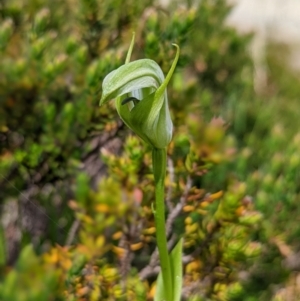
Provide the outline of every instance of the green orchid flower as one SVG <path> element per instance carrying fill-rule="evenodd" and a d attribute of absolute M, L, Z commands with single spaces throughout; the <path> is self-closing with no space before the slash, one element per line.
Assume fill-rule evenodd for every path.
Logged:
<path fill-rule="evenodd" d="M 179 301 L 181 297 L 182 277 L 182 266 L 181 262 L 182 250 L 182 238 L 169 255 L 165 225 L 164 182 L 165 179 L 167 155 L 166 148 L 172 138 L 173 125 L 170 115 L 166 88 L 175 69 L 179 56 L 179 48 L 176 44 L 172 44 L 177 48 L 176 56 L 166 77 L 166 79 L 159 65 L 154 61 L 149 59 L 143 59 L 129 62 L 133 47 L 134 35 L 124 65 L 113 71 L 106 76 L 103 81 L 103 93 L 100 102 L 100 106 L 112 99 L 116 98 L 116 107 L 119 115 L 127 126 L 146 142 L 152 146 L 152 154 L 153 170 L 155 186 L 155 210 L 153 209 L 155 219 L 156 231 L 156 239 L 160 259 L 161 271 L 157 280 L 157 288 L 154 301 Z"/>
<path fill-rule="evenodd" d="M 100 106 L 112 99 L 116 98 L 116 108 L 119 115 L 126 125 L 141 138 L 155 148 L 160 149 L 165 148 L 170 142 L 172 138 L 173 125 L 170 115 L 166 88 L 175 69 L 179 56 L 179 48 L 176 44 L 172 44 L 177 48 L 176 56 L 169 72 L 165 78 L 161 69 L 155 61 L 148 59 L 140 59 L 129 63 L 134 41 L 133 37 L 127 56 L 125 64 L 108 74 L 103 81 L 103 93 L 100 102 Z"/>

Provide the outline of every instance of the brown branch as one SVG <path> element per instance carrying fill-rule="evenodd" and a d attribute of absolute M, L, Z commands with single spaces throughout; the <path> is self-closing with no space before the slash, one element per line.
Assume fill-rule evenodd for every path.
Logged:
<path fill-rule="evenodd" d="M 80 226 L 80 220 L 76 219 L 73 223 L 68 233 L 68 235 L 66 241 L 66 246 L 70 246 L 72 244 L 75 237 Z"/>
<path fill-rule="evenodd" d="M 180 214 L 185 203 L 188 195 L 188 193 L 191 188 L 192 184 L 192 180 L 190 176 L 187 179 L 187 180 L 184 191 L 179 201 L 175 207 L 170 213 L 167 219 L 166 226 L 166 230 L 167 236 L 169 236 L 172 230 L 172 226 L 174 221 L 178 216 Z"/>

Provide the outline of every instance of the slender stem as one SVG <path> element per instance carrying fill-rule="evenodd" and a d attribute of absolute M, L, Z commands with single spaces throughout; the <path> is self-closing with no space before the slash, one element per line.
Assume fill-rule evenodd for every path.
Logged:
<path fill-rule="evenodd" d="M 156 235 L 160 261 L 163 283 L 166 301 L 173 301 L 173 290 L 171 268 L 169 255 L 168 250 L 165 223 L 165 214 L 164 191 L 164 183 L 166 171 L 166 167 L 167 159 L 166 149 L 156 149 L 154 148 L 152 152 L 153 168 L 154 177 L 155 183 L 155 190 L 156 208 L 155 213 Z"/>

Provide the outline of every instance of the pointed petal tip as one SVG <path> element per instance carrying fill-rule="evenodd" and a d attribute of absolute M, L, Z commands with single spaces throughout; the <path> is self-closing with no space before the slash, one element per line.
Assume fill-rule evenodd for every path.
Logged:
<path fill-rule="evenodd" d="M 132 33 L 132 38 L 129 49 L 128 50 L 127 56 L 126 57 L 125 64 L 129 63 L 131 56 L 135 40 L 135 32 Z"/>
<path fill-rule="evenodd" d="M 104 102 L 108 102 L 107 101 L 104 96 L 103 94 L 99 102 L 99 106 L 101 106 L 106 103 Z"/>
<path fill-rule="evenodd" d="M 180 48 L 178 44 L 174 43 L 172 43 L 172 47 L 173 46 L 177 48 L 177 54 L 179 54 L 180 50 Z"/>

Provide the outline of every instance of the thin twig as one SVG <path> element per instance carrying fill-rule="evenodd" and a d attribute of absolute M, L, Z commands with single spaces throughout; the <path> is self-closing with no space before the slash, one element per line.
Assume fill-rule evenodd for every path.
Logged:
<path fill-rule="evenodd" d="M 68 235 L 66 241 L 66 246 L 70 246 L 72 244 L 78 230 L 80 226 L 80 220 L 78 219 L 76 219 L 73 223 L 68 233 Z"/>
<path fill-rule="evenodd" d="M 174 246 L 178 238 L 178 235 L 174 233 L 173 233 L 171 237 L 168 241 L 168 250 L 170 251 Z"/>
<path fill-rule="evenodd" d="M 205 276 L 204 279 L 193 282 L 188 286 L 185 286 L 182 290 L 182 296 L 184 299 L 188 299 L 192 294 L 196 294 L 200 297 L 205 298 L 206 296 L 205 292 L 205 288 L 210 286 L 212 281 L 210 276 Z"/>
<path fill-rule="evenodd" d="M 123 234 L 118 244 L 118 247 L 122 249 L 123 249 L 124 253 L 120 260 L 119 265 L 120 263 L 121 282 L 122 291 L 124 292 L 125 291 L 126 283 L 126 277 L 129 269 L 130 263 L 131 265 L 132 256 L 131 252 L 127 235 L 129 233 L 123 233 Z"/>
<path fill-rule="evenodd" d="M 192 184 L 192 180 L 190 176 L 187 179 L 187 180 L 184 191 L 179 201 L 175 207 L 170 213 L 167 219 L 166 226 L 167 237 L 168 236 L 169 236 L 172 231 L 172 226 L 174 221 L 181 212 L 183 208 L 187 198 L 189 191 L 191 188 Z"/>

